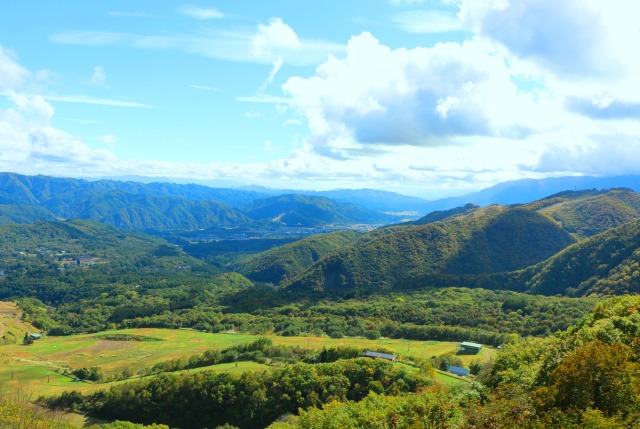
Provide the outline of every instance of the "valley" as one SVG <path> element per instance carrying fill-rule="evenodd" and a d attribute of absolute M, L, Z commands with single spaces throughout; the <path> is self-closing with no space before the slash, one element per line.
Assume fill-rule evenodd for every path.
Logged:
<path fill-rule="evenodd" d="M 562 192 L 522 204 L 481 206 L 468 204 L 400 222 L 366 210 L 315 195 L 258 195 L 189 186 L 80 181 L 5 175 L 3 180 L 21 184 L 20 191 L 3 189 L 5 225 L 0 226 L 0 400 L 9 402 L 16 391 L 28 392 L 42 410 L 70 411 L 101 419 L 98 428 L 120 429 L 117 419 L 136 429 L 156 424 L 179 428 L 225 427 L 286 429 L 315 427 L 332 413 L 392 413 L 395 406 L 419 420 L 425 407 L 447 413 L 450 427 L 489 428 L 488 418 L 554 427 L 561 415 L 580 426 L 594 417 L 587 413 L 595 407 L 612 424 L 628 425 L 637 416 L 613 395 L 614 409 L 592 398 L 586 407 L 561 394 L 568 379 L 589 380 L 581 367 L 565 367 L 586 352 L 621 370 L 611 375 L 626 396 L 639 381 L 636 376 L 639 327 L 637 293 L 640 289 L 640 194 L 627 188 Z M 459 353 L 460 344 L 466 341 L 482 345 L 479 353 Z M 509 404 L 515 401 L 529 407 L 529 414 L 512 414 Z M 399 361 L 362 357 L 365 351 L 385 353 Z M 28 219 L 28 213 L 41 213 L 44 206 L 54 219 Z M 243 209 L 222 206 L 235 200 Z M 447 373 L 452 369 L 466 374 L 461 378 Z M 31 203 L 24 216 L 12 216 Z M 24 336 L 42 332 L 43 338 Z"/>

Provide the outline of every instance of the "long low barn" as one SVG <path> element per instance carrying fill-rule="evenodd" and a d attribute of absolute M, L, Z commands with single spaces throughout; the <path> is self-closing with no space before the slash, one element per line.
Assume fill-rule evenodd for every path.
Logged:
<path fill-rule="evenodd" d="M 362 353 L 363 358 L 364 357 L 377 358 L 389 360 L 395 363 L 397 359 L 396 355 L 385 353 L 370 351 L 366 351 Z"/>
<path fill-rule="evenodd" d="M 460 350 L 461 352 L 472 353 L 479 353 L 483 346 L 481 344 L 470 342 L 465 341 L 460 344 Z"/>

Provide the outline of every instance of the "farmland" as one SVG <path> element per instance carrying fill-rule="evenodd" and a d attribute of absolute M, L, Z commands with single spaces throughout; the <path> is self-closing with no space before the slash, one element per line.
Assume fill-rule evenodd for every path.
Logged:
<path fill-rule="evenodd" d="M 28 346 L 17 344 L 6 345 L 0 348 L 0 391 L 14 390 L 19 386 L 26 388 L 36 396 L 54 394 L 73 389 L 88 392 L 94 391 L 122 381 L 96 384 L 76 381 L 74 377 L 63 375 L 62 371 L 90 367 L 100 367 L 105 374 L 130 370 L 133 378 L 137 378 L 140 370 L 147 369 L 160 362 L 188 357 L 213 349 L 223 349 L 255 341 L 259 336 L 233 333 L 206 333 L 189 330 L 179 330 L 148 328 L 139 328 L 61 337 L 46 337 Z M 316 350 L 340 346 L 349 346 L 371 349 L 383 348 L 392 351 L 402 359 L 416 357 L 427 358 L 455 352 L 458 344 L 451 342 L 421 341 L 411 341 L 391 339 L 368 340 L 363 338 L 289 337 L 270 335 L 268 337 L 274 345 L 295 346 Z M 237 372 L 264 370 L 270 366 L 242 360 L 236 363 L 225 363 L 206 368 L 197 368 L 198 372 L 207 369 L 222 372 Z M 486 360 L 496 352 L 492 349 L 486 349 L 478 356 L 459 356 L 467 366 L 474 359 Z M 145 341 L 118 341 L 103 339 L 123 335 L 149 340 Z"/>

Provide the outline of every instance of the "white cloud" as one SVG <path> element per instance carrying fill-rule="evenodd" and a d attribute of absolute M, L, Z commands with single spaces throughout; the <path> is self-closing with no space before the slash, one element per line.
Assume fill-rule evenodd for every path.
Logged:
<path fill-rule="evenodd" d="M 632 4 L 622 5 L 616 2 L 604 2 L 596 0 L 568 0 L 560 2 L 551 0 L 461 0 L 459 17 L 462 22 L 481 36 L 504 45 L 516 57 L 534 62 L 561 77 L 565 76 L 570 78 L 607 75 L 617 72 L 622 58 L 613 51 L 617 48 L 611 38 L 622 29 L 627 28 L 627 37 L 638 38 L 638 20 L 633 18 L 621 19 L 621 13 L 631 17 L 637 17 L 640 12 L 640 5 Z M 627 40 L 626 47 L 631 48 L 632 44 Z M 629 50 L 625 49 L 624 56 L 628 56 Z"/>
<path fill-rule="evenodd" d="M 31 74 L 17 62 L 17 58 L 13 52 L 6 49 L 0 44 L 0 90 L 4 91 L 13 89 L 17 89 L 22 86 L 22 85 L 29 76 Z"/>
<path fill-rule="evenodd" d="M 344 52 L 344 45 L 318 40 L 309 40 L 299 39 L 295 32 L 279 18 L 272 18 L 268 25 L 260 24 L 256 29 L 206 30 L 195 33 L 172 35 L 146 35 L 93 31 L 68 31 L 51 35 L 50 40 L 56 43 L 72 45 L 97 46 L 123 45 L 139 49 L 164 50 L 175 50 L 211 58 L 233 61 L 272 64 L 280 58 L 289 64 L 300 66 L 314 65 L 326 59 L 328 54 Z"/>
<path fill-rule="evenodd" d="M 183 15 L 193 18 L 201 20 L 218 19 L 223 18 L 226 16 L 217 10 L 212 8 L 204 8 L 193 6 L 186 6 L 179 9 L 178 12 Z"/>
<path fill-rule="evenodd" d="M 214 88 L 212 88 L 208 86 L 198 85 L 190 85 L 189 87 L 193 89 L 195 89 L 205 91 L 218 91 Z"/>
<path fill-rule="evenodd" d="M 133 108 L 152 108 L 152 106 L 142 103 L 124 100 L 110 99 L 99 98 L 83 95 L 42 95 L 43 98 L 48 101 L 52 101 L 74 103 L 87 104 Z"/>
<path fill-rule="evenodd" d="M 268 86 L 272 84 L 275 78 L 275 77 L 281 68 L 283 64 L 283 62 L 282 58 L 278 58 L 273 64 L 273 66 L 268 77 L 267 78 L 263 83 L 260 88 L 261 91 L 264 91 Z"/>
<path fill-rule="evenodd" d="M 93 72 L 93 73 L 87 81 L 88 84 L 92 86 L 106 87 L 106 80 L 107 78 L 104 69 L 104 67 L 100 66 L 95 66 Z"/>
<path fill-rule="evenodd" d="M 268 25 L 260 24 L 258 26 L 256 34 L 252 42 L 252 51 L 256 58 L 267 58 L 274 62 L 279 60 L 282 61 L 282 56 L 288 52 L 295 51 L 301 49 L 301 43 L 297 35 L 294 30 L 279 18 L 270 18 Z"/>
<path fill-rule="evenodd" d="M 640 174 L 640 134 L 629 135 L 621 134 L 612 134 L 608 135 L 595 135 L 581 140 L 579 144 L 558 144 L 550 146 L 541 156 L 534 170 L 546 173 L 567 174 L 578 172 L 589 175 L 609 175 Z"/>
<path fill-rule="evenodd" d="M 104 135 L 97 137 L 98 140 L 104 143 L 109 146 L 113 147 L 119 141 L 119 137 L 111 134 L 106 134 L 108 135 Z"/>
<path fill-rule="evenodd" d="M 526 133 L 532 121 L 531 116 L 540 114 L 540 104 L 521 94 L 512 82 L 507 64 L 499 57 L 486 52 L 474 42 L 439 44 L 432 48 L 400 49 L 393 50 L 381 44 L 370 34 L 364 33 L 351 39 L 348 45 L 346 58 L 340 59 L 333 57 L 317 68 L 314 76 L 306 79 L 298 77 L 291 78 L 283 86 L 283 91 L 292 97 L 292 105 L 306 117 L 311 131 L 310 141 L 317 149 L 330 156 L 347 157 L 364 149 L 364 145 L 392 146 L 402 145 L 429 146 L 458 143 L 460 138 L 478 136 L 510 136 Z M 549 126 L 547 117 L 534 121 Z"/>
<path fill-rule="evenodd" d="M 410 33 L 441 33 L 459 31 L 463 28 L 460 21 L 454 13 L 444 11 L 432 10 L 422 10 L 420 11 L 410 11 L 399 14 L 394 17 L 394 21 L 399 25 L 401 29 Z"/>
<path fill-rule="evenodd" d="M 0 111 L 0 167 L 5 171 L 14 171 L 16 167 L 20 168 L 35 169 L 36 173 L 44 165 L 54 164 L 58 165 L 63 164 L 68 168 L 77 163 L 85 164 L 90 163 L 112 162 L 115 158 L 110 152 L 102 150 L 92 150 L 78 138 L 64 131 L 54 128 L 49 123 L 54 113 L 54 108 L 40 96 L 29 96 L 13 93 L 10 97 L 14 107 Z"/>

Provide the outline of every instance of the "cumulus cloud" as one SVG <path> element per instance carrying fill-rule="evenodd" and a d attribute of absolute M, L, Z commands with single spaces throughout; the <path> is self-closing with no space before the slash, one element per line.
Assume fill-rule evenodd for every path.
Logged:
<path fill-rule="evenodd" d="M 12 51 L 8 50 L 1 45 L 0 46 L 0 90 L 4 91 L 19 88 L 29 76 L 29 72 L 18 63 L 16 56 Z"/>
<path fill-rule="evenodd" d="M 607 135 L 595 135 L 583 140 L 578 144 L 569 145 L 563 144 L 552 145 L 543 153 L 534 169 L 539 172 L 561 174 L 579 172 L 584 174 L 607 175 L 640 174 L 640 134 L 631 135 L 621 134 L 611 134 Z"/>
<path fill-rule="evenodd" d="M 383 45 L 369 33 L 364 33 L 349 40 L 346 58 L 340 59 L 333 57 L 318 67 L 314 76 L 307 78 L 293 77 L 283 85 L 283 91 L 292 97 L 292 105 L 306 117 L 311 131 L 311 141 L 315 148 L 328 155 L 341 158 L 348 157 L 364 144 L 430 146 L 456 143 L 457 138 L 475 136 L 500 136 L 526 133 L 530 123 L 540 120 L 534 118 L 540 109 L 540 103 L 520 94 L 510 78 L 509 70 L 503 59 L 484 51 L 473 42 L 439 44 L 432 48 L 392 49 Z"/>
<path fill-rule="evenodd" d="M 614 99 L 610 97 L 605 96 L 603 97 L 586 98 L 578 97 L 569 97 L 566 101 L 567 107 L 572 111 L 589 117 L 595 119 L 625 119 L 640 120 L 640 102 L 627 101 Z"/>
<path fill-rule="evenodd" d="M 567 76 L 588 76 L 613 72 L 618 65 L 610 50 L 611 22 L 607 22 L 603 5 L 607 9 L 626 9 L 617 4 L 594 1 L 568 0 L 560 2 L 551 0 L 462 0 L 458 16 L 463 23 L 480 35 L 504 45 L 517 57 L 533 61 L 555 73 Z"/>
<path fill-rule="evenodd" d="M 41 165 L 45 163 L 106 162 L 112 162 L 115 158 L 110 152 L 102 150 L 92 150 L 77 137 L 50 125 L 50 121 L 54 113 L 54 108 L 40 96 L 27 96 L 22 94 L 12 93 L 10 97 L 13 107 L 0 111 L 0 164 L 6 170 L 10 171 L 22 164 L 33 166 Z"/>
<path fill-rule="evenodd" d="M 293 29 L 279 18 L 270 18 L 268 25 L 261 24 L 258 26 L 256 34 L 252 42 L 252 51 L 257 58 L 267 58 L 276 59 L 281 58 L 284 53 L 297 50 L 301 48 L 301 43 L 297 35 Z"/>

